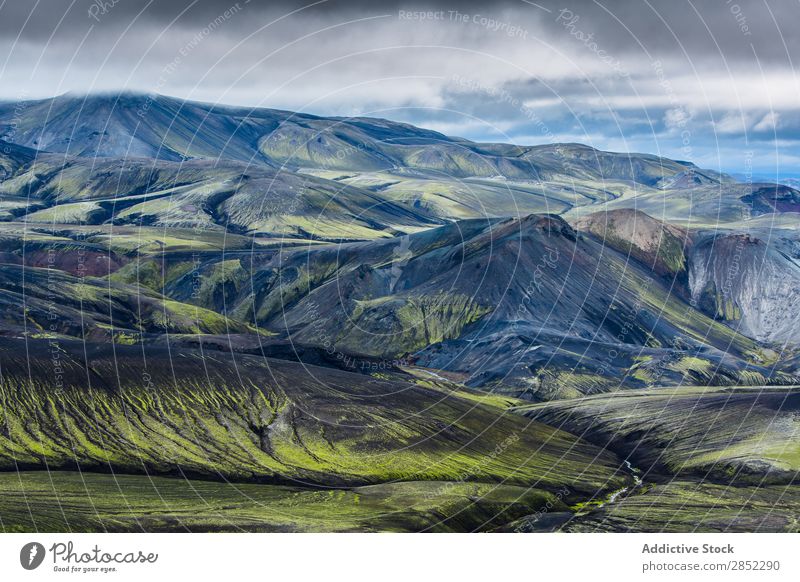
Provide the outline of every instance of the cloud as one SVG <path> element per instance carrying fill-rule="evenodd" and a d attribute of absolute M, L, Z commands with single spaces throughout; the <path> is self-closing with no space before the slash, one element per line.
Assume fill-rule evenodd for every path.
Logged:
<path fill-rule="evenodd" d="M 760 121 L 753 126 L 753 131 L 760 132 L 765 132 L 769 131 L 772 132 L 776 130 L 778 126 L 780 118 L 780 114 L 776 112 L 769 112 L 762 117 Z"/>
<path fill-rule="evenodd" d="M 733 135 L 746 133 L 747 121 L 743 112 L 727 113 L 718 121 L 714 121 L 713 124 L 714 129 L 717 133 Z"/>
<path fill-rule="evenodd" d="M 667 109 L 664 115 L 664 124 L 667 129 L 672 130 L 679 130 L 685 128 L 691 119 L 691 115 L 687 109 L 681 106 L 680 106 Z"/>

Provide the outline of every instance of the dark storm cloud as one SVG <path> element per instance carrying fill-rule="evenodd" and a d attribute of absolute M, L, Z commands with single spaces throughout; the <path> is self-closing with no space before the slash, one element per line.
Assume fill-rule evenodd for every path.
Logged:
<path fill-rule="evenodd" d="M 333 0 L 319 1 L 276 1 L 240 0 L 253 12 L 286 13 L 299 10 L 309 17 L 336 20 L 356 13 L 362 15 L 396 13 L 401 10 L 460 11 L 495 13 L 513 9 L 521 22 L 552 21 L 561 12 L 577 17 L 581 27 L 588 32 L 594 31 L 607 47 L 619 52 L 647 50 L 657 54 L 662 52 L 699 54 L 700 49 L 731 58 L 752 57 L 754 47 L 761 59 L 785 59 L 800 48 L 796 5 L 790 2 L 755 0 L 721 0 L 713 2 L 694 1 L 618 0 L 599 2 L 592 0 L 542 0 L 538 2 L 515 0 L 488 3 L 479 1 Z M 31 2 L 3 2 L 0 9 L 0 33 L 15 35 L 21 32 L 22 38 L 38 38 L 84 31 L 99 19 L 108 24 L 127 25 L 133 20 L 164 25 L 179 17 L 179 22 L 188 26 L 205 22 L 236 4 L 228 0 L 186 0 L 182 1 L 148 0 L 35 0 Z"/>
<path fill-rule="evenodd" d="M 490 3 L 471 1 L 341 0 L 260 2 L 256 0 L 187 0 L 178 2 L 161 0 L 35 0 L 31 2 L 5 2 L 0 5 L 0 34 L 23 41 L 44 42 L 52 36 L 61 38 L 85 34 L 92 26 L 118 29 L 144 27 L 162 28 L 167 26 L 191 28 L 204 25 L 235 5 L 246 7 L 252 19 L 238 25 L 246 29 L 255 25 L 258 18 L 266 19 L 297 11 L 297 15 L 284 25 L 300 30 L 310 22 L 325 21 L 332 24 L 357 16 L 396 15 L 400 12 L 431 11 L 444 13 L 446 20 L 453 11 L 470 14 L 480 12 L 489 16 L 512 12 L 514 22 L 547 40 L 563 41 L 565 30 L 591 35 L 610 53 L 658 58 L 679 58 L 689 62 L 713 61 L 724 67 L 735 67 L 739 61 L 753 62 L 756 58 L 763 66 L 790 62 L 791 56 L 800 54 L 800 29 L 796 25 L 799 7 L 794 3 L 771 0 L 723 0 L 708 2 L 680 0 L 667 2 L 652 0 L 543 0 L 539 2 L 511 0 Z"/>

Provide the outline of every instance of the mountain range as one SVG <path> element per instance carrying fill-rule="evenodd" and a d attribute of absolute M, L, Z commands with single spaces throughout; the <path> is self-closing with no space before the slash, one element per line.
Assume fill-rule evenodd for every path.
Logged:
<path fill-rule="evenodd" d="M 282 501 L 330 486 L 372 499 L 379 513 L 439 481 L 459 491 L 391 523 L 371 517 L 353 529 L 409 529 L 439 524 L 430 515 L 467 514 L 455 529 L 518 527 L 569 482 L 571 491 L 552 527 L 604 529 L 577 509 L 637 483 L 629 459 L 654 475 L 693 478 L 699 470 L 749 487 L 760 476 L 792 485 L 797 466 L 771 449 L 737 461 L 731 444 L 705 439 L 702 459 L 666 447 L 687 406 L 672 408 L 655 427 L 653 391 L 693 406 L 705 423 L 730 389 L 737 410 L 776 408 L 776 398 L 753 397 L 752 387 L 772 386 L 779 396 L 800 377 L 800 219 L 800 192 L 788 184 L 748 182 L 686 162 L 645 154 L 605 152 L 574 143 L 527 146 L 475 142 L 383 119 L 322 117 L 286 111 L 195 103 L 158 95 L 121 93 L 0 104 L 0 344 L 3 392 L 0 462 L 4 468 L 71 470 L 81 468 L 267 484 Z M 505 519 L 485 519 L 495 504 L 469 509 L 464 483 L 501 483 Z M 630 435 L 615 425 L 618 394 L 626 394 L 644 411 Z M 512 435 L 518 437 L 477 474 L 470 471 Z M 524 485 L 539 492 L 520 505 L 507 501 Z M 785 447 L 790 440 L 784 427 L 767 435 Z M 364 489 L 398 483 L 412 492 Z M 268 529 L 292 528 L 273 515 Z M 627 506 L 619 506 L 619 523 L 628 523 Z M 111 514 L 112 528 L 129 529 Z M 325 529 L 311 521 L 296 529 Z"/>

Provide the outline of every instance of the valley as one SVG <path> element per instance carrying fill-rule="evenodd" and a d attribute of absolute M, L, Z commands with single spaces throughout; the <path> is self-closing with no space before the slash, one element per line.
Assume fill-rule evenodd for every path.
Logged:
<path fill-rule="evenodd" d="M 800 192 L 786 184 L 748 183 L 692 164 L 646 154 L 604 152 L 575 143 L 526 146 L 476 142 L 384 119 L 321 117 L 278 110 L 229 107 L 124 92 L 0 105 L 0 529 L 7 531 L 797 531 L 798 430 L 800 247 Z"/>

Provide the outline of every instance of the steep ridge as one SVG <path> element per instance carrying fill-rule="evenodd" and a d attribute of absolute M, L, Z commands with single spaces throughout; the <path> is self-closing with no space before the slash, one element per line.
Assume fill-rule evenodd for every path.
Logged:
<path fill-rule="evenodd" d="M 641 211 L 629 209 L 595 213 L 576 220 L 572 224 L 577 230 L 589 233 L 621 253 L 628 254 L 653 270 L 659 275 L 667 277 L 678 278 L 685 282 L 687 275 L 687 264 L 686 249 L 692 242 L 690 234 L 687 230 L 653 218 Z"/>
<path fill-rule="evenodd" d="M 274 332 L 289 342 L 388 359 L 411 357 L 421 365 L 462 373 L 471 385 L 495 388 L 537 399 L 631 386 L 693 381 L 717 383 L 788 381 L 768 368 L 768 355 L 757 343 L 702 314 L 670 290 L 668 282 L 653 278 L 650 269 L 589 237 L 581 236 L 559 217 L 535 215 L 519 220 L 460 221 L 456 224 L 393 240 L 286 251 L 245 266 L 242 278 L 251 282 L 225 298 L 226 314 Z M 188 278 L 174 280 L 166 292 L 182 301 L 193 302 Z M 210 280 L 213 263 L 202 268 Z"/>
<path fill-rule="evenodd" d="M 800 299 L 800 263 L 763 239 L 743 233 L 724 233 L 717 235 L 710 235 L 693 247 L 690 258 L 690 284 L 692 299 L 702 311 L 759 341 L 796 345 L 800 342 L 800 315 L 796 308 Z"/>

